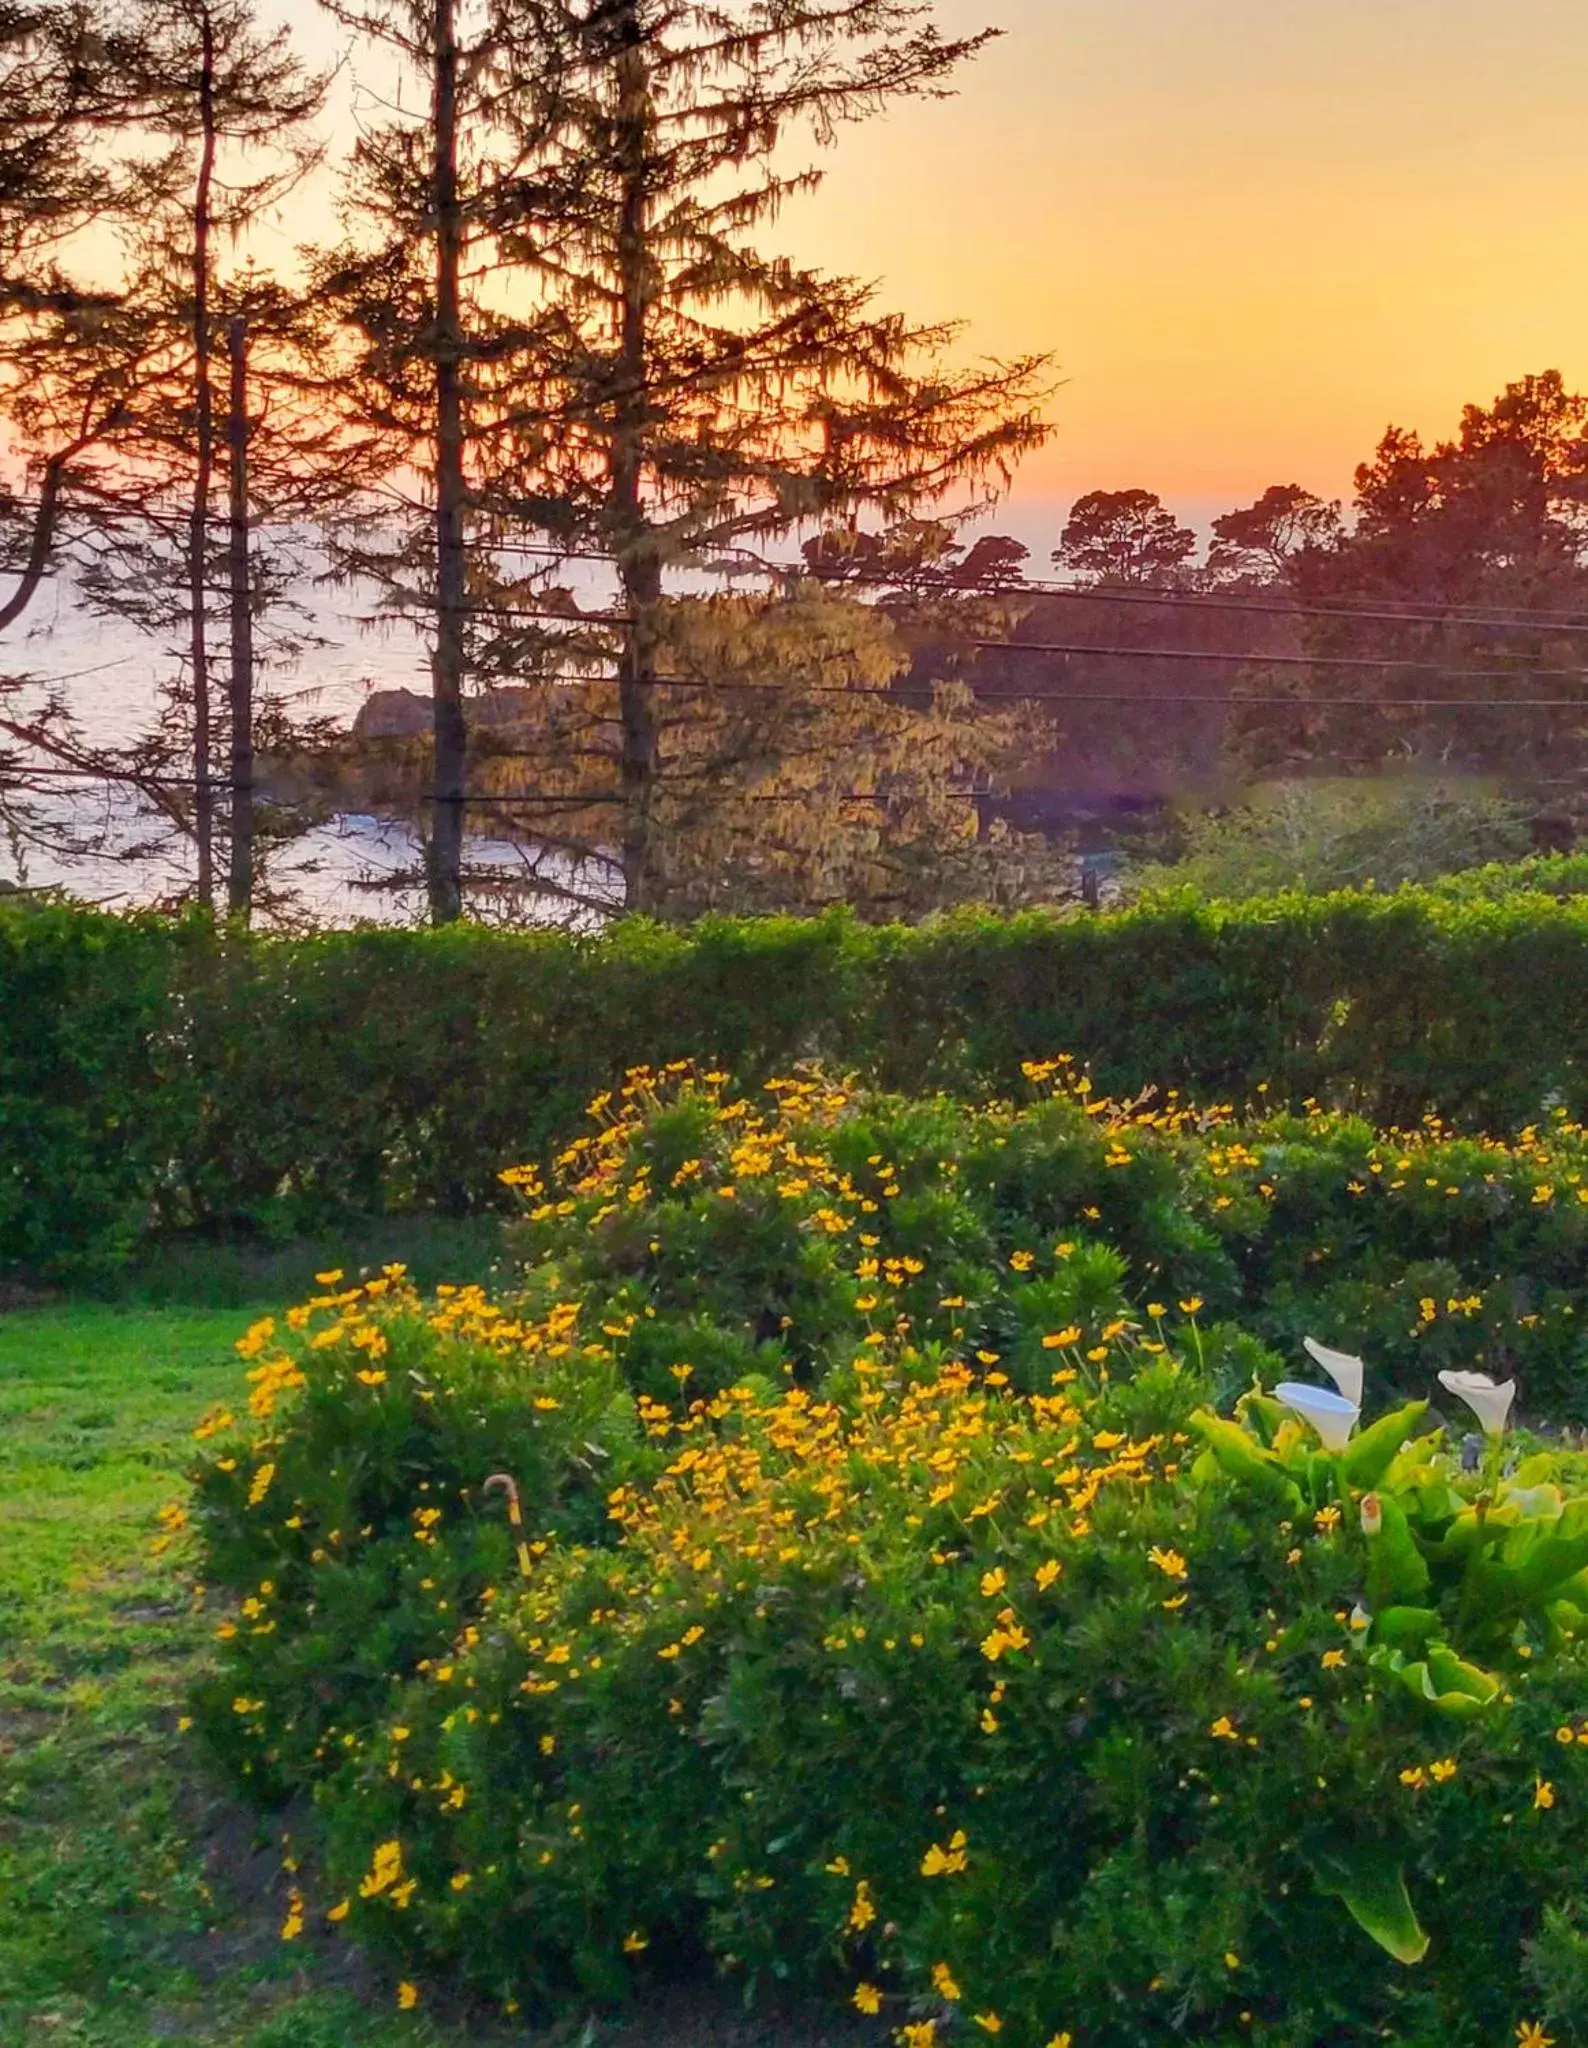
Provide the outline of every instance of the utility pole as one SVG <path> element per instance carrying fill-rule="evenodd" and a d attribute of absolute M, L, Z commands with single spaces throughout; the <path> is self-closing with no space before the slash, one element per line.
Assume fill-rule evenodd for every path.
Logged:
<path fill-rule="evenodd" d="M 228 542 L 230 626 L 230 724 L 231 742 L 228 910 L 231 917 L 245 927 L 251 915 L 254 873 L 253 631 L 248 480 L 249 439 L 248 400 L 248 334 L 245 316 L 235 315 L 229 323 L 227 341 L 230 377 L 227 427 L 229 523 Z"/>
<path fill-rule="evenodd" d="M 430 899 L 432 919 L 439 925 L 462 916 L 462 856 L 467 738 L 463 702 L 466 650 L 465 483 L 460 284 L 464 237 L 458 163 L 458 50 L 455 0 L 434 0 L 434 152 L 432 166 L 432 201 L 436 235 L 435 313 L 437 630 L 433 660 L 433 810 L 430 845 Z"/>
<path fill-rule="evenodd" d="M 194 201 L 192 259 L 195 423 L 195 471 L 189 523 L 188 551 L 195 794 L 194 820 L 197 855 L 197 891 L 200 904 L 209 909 L 214 903 L 213 842 L 214 804 L 211 743 L 211 710 L 207 632 L 209 501 L 212 484 L 214 445 L 210 317 L 209 313 L 211 197 L 217 147 L 215 30 L 211 10 L 205 4 L 201 19 L 201 67 L 199 85 L 201 149 Z"/>

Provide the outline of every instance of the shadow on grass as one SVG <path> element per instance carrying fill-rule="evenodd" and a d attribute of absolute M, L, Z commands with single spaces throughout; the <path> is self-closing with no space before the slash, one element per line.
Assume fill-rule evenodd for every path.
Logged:
<path fill-rule="evenodd" d="M 419 1288 L 429 1290 L 439 1283 L 488 1283 L 504 1265 L 501 1216 L 449 1218 L 431 1214 L 355 1220 L 336 1230 L 278 1245 L 260 1240 L 172 1239 L 148 1248 L 134 1264 L 94 1285 L 92 1298 L 138 1306 L 237 1309 L 288 1304 L 315 1291 L 315 1274 L 338 1268 L 352 1275 L 396 1262 L 406 1265 Z"/>

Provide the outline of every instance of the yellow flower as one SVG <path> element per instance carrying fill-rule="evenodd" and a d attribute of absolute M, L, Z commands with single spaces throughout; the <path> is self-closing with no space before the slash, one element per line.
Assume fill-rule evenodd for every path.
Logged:
<path fill-rule="evenodd" d="M 334 1924 L 345 1920 L 350 1910 L 350 1899 L 344 1898 L 336 1905 L 329 1909 L 326 1914 L 326 1919 Z"/>
<path fill-rule="evenodd" d="M 1194 1295 L 1178 1302 L 1181 1311 L 1188 1315 L 1194 1315 L 1204 1306 L 1202 1297 Z"/>
<path fill-rule="evenodd" d="M 1166 1304 L 1155 1302 L 1148 1302 L 1146 1312 L 1149 1317 L 1156 1320 L 1167 1314 Z"/>
<path fill-rule="evenodd" d="M 1066 1348 L 1080 1342 L 1083 1335 L 1081 1326 L 1071 1324 L 1057 1332 L 1046 1334 L 1041 1341 L 1044 1349 Z"/>
<path fill-rule="evenodd" d="M 858 1885 L 848 1919 L 848 1925 L 852 1930 L 863 1931 L 876 1917 L 876 1905 L 870 1894 L 869 1884 L 863 1879 Z"/>
<path fill-rule="evenodd" d="M 990 2035 L 996 2035 L 1002 2031 L 1003 2022 L 995 2012 L 988 2012 L 974 2015 L 974 2021 L 977 2026 Z"/>
<path fill-rule="evenodd" d="M 1429 1767 L 1430 1776 L 1435 1783 L 1445 1783 L 1457 1774 L 1458 1767 L 1455 1760 L 1449 1757 L 1432 1762 Z"/>
<path fill-rule="evenodd" d="M 1210 1725 L 1209 1734 L 1218 1739 L 1239 1740 L 1238 1732 L 1228 1716 L 1222 1714 Z"/>
<path fill-rule="evenodd" d="M 399 1983 L 397 1990 L 397 2006 L 403 2010 L 411 2010 L 419 2004 L 419 1994 L 417 1986 L 405 1980 Z"/>
<path fill-rule="evenodd" d="M 1322 1668 L 1329 1670 L 1342 1668 L 1347 1662 L 1346 1654 L 1336 1648 L 1323 1653 L 1321 1660 Z"/>
<path fill-rule="evenodd" d="M 966 1868 L 967 1856 L 967 1838 L 963 1830 L 955 1830 L 946 1850 L 936 1844 L 931 1845 L 920 1866 L 922 1876 L 931 1877 L 959 1872 Z"/>
<path fill-rule="evenodd" d="M 1555 1793 L 1552 1784 L 1539 1777 L 1536 1781 L 1533 1805 L 1536 1810 L 1549 1810 L 1555 1803 Z"/>
<path fill-rule="evenodd" d="M 1554 2048 L 1554 2038 L 1547 2035 L 1539 2022 L 1525 2020 L 1518 2023 L 1516 2034 L 1517 2048 Z"/>
<path fill-rule="evenodd" d="M 983 1596 L 990 1598 L 1002 1591 L 1006 1584 L 1006 1575 L 1003 1567 L 995 1567 L 984 1574 L 980 1582 L 980 1589 Z"/>
<path fill-rule="evenodd" d="M 359 1888 L 361 1897 L 371 1898 L 389 1890 L 396 1884 L 402 1873 L 402 1851 L 400 1842 L 394 1839 L 378 1845 L 374 1850 L 371 1870 L 362 1881 Z"/>
<path fill-rule="evenodd" d="M 947 1964 L 940 1961 L 932 1965 L 932 1980 L 934 1988 L 945 2001 L 956 2002 L 963 1996 L 961 1990 L 951 1973 Z"/>
<path fill-rule="evenodd" d="M 900 2048 L 935 2048 L 936 2038 L 936 2021 L 928 2020 L 920 2023 L 908 2023 L 898 2030 L 896 2038 Z"/>
<path fill-rule="evenodd" d="M 1227 1951 L 1224 1956 L 1224 1961 L 1227 1968 L 1233 1971 L 1240 1967 L 1240 1957 L 1232 1951 Z"/>
<path fill-rule="evenodd" d="M 622 1949 L 625 1954 L 636 1954 L 644 1951 L 648 1946 L 648 1936 L 639 1930 L 632 1930 L 623 1938 Z"/>
<path fill-rule="evenodd" d="M 874 2015 L 881 2009 L 881 1994 L 877 1988 L 869 1983 L 863 1982 L 855 1988 L 852 2000 L 854 2007 L 863 2014 Z"/>
<path fill-rule="evenodd" d="M 1067 2030 L 1053 2035 L 1047 2044 L 1045 2048 L 1072 2048 L 1072 2036 Z"/>
<path fill-rule="evenodd" d="M 1045 1591 L 1056 1579 L 1060 1574 L 1062 1567 L 1058 1560 L 1049 1559 L 1039 1566 L 1034 1575 L 1034 1583 L 1039 1591 Z"/>
<path fill-rule="evenodd" d="M 1175 1580 L 1183 1580 L 1187 1575 L 1188 1568 L 1184 1557 L 1172 1548 L 1166 1549 L 1155 1546 L 1149 1551 L 1149 1561 L 1167 1576 Z"/>

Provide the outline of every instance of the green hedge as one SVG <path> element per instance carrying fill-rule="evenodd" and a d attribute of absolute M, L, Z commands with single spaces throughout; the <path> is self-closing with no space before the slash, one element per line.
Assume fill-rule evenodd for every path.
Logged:
<path fill-rule="evenodd" d="M 918 928 L 868 927 L 840 912 L 815 921 L 709 919 L 686 931 L 628 921 L 603 934 L 354 931 L 294 940 L 235 937 L 196 919 L 120 918 L 64 906 L 0 909 L 0 1268 L 61 1270 L 115 1262 L 148 1233 L 239 1229 L 285 1236 L 366 1215 L 430 1209 L 457 1214 L 496 1203 L 499 1166 L 543 1153 L 576 1126 L 585 1101 L 634 1063 L 694 1054 L 752 1082 L 813 1055 L 887 1088 L 939 1087 L 976 1098 L 1018 1087 L 1022 1061 L 1070 1049 L 1117 1095 L 1154 1080 L 1208 1099 L 1245 1097 L 1266 1080 L 1271 1101 L 1317 1097 L 1395 1124 L 1432 1108 L 1473 1127 L 1513 1129 L 1554 1097 L 1578 1107 L 1588 1097 L 1580 1020 L 1588 1011 L 1588 902 L 1539 892 L 1494 897 L 1407 890 L 1231 905 L 1172 898 L 1109 917 L 956 915 Z"/>

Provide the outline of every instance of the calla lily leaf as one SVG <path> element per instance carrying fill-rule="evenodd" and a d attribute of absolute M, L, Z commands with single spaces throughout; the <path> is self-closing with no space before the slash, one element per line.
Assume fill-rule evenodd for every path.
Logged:
<path fill-rule="evenodd" d="M 1442 1622 L 1437 1610 L 1419 1606 L 1398 1605 L 1387 1607 L 1373 1618 L 1373 1635 L 1375 1642 L 1403 1651 L 1421 1650 L 1441 1630 Z"/>
<path fill-rule="evenodd" d="M 1563 1498 L 1558 1487 L 1549 1482 L 1533 1485 L 1510 1485 L 1505 1494 L 1506 1501 L 1516 1507 L 1525 1521 L 1559 1519 L 1563 1505 Z"/>
<path fill-rule="evenodd" d="M 1338 1897 L 1356 1922 L 1381 1948 L 1403 1965 L 1415 1965 L 1426 1955 L 1431 1940 L 1419 1923 L 1406 1887 L 1403 1869 L 1387 1848 L 1378 1846 L 1317 1857 L 1313 1866 L 1321 1889 Z"/>
<path fill-rule="evenodd" d="M 1373 1611 L 1396 1605 L 1417 1603 L 1430 1584 L 1429 1568 L 1411 1532 L 1404 1510 L 1391 1496 L 1380 1497 L 1380 1524 L 1377 1533 L 1367 1538 L 1368 1566 L 1366 1586 L 1368 1603 Z"/>
<path fill-rule="evenodd" d="M 1499 1693 L 1499 1682 L 1493 1675 L 1461 1659 L 1443 1645 L 1433 1645 L 1428 1651 L 1426 1660 L 1405 1664 L 1398 1675 L 1410 1692 L 1446 1717 L 1461 1720 L 1475 1718 L 1486 1710 Z"/>
<path fill-rule="evenodd" d="M 1351 1442 L 1342 1459 L 1341 1470 L 1348 1484 L 1369 1489 L 1377 1486 L 1426 1413 L 1427 1401 L 1415 1401 L 1380 1418 Z"/>
<path fill-rule="evenodd" d="M 1497 1696 L 1501 1684 L 1494 1675 L 1462 1659 L 1446 1645 L 1436 1644 L 1429 1649 L 1427 1661 L 1430 1676 L 1442 1693 L 1460 1691 L 1486 1705 Z"/>
<path fill-rule="evenodd" d="M 1222 1470 L 1230 1477 L 1244 1482 L 1291 1509 L 1299 1508 L 1301 1494 L 1274 1456 L 1235 1423 L 1205 1410 L 1196 1410 L 1190 1418 L 1191 1427 L 1197 1431 Z"/>
<path fill-rule="evenodd" d="M 1263 1445 L 1271 1447 L 1279 1430 L 1294 1419 L 1282 1403 L 1255 1387 L 1242 1395 L 1236 1404 L 1236 1416 Z"/>

